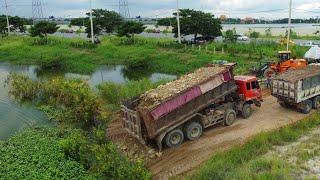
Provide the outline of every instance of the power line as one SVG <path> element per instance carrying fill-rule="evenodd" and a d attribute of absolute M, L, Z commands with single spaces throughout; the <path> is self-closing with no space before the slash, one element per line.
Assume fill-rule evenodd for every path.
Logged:
<path fill-rule="evenodd" d="M 35 20 L 36 21 L 44 19 L 43 12 L 43 5 L 42 0 L 32 0 L 32 10 L 33 24 L 35 24 Z"/>
<path fill-rule="evenodd" d="M 125 18 L 125 19 L 129 19 L 131 18 L 129 9 L 129 5 L 127 0 L 119 0 L 119 14 Z"/>

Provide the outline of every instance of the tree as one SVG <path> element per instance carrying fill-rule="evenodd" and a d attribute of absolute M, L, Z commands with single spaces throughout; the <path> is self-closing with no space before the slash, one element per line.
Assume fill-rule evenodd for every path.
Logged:
<path fill-rule="evenodd" d="M 116 31 L 123 23 L 123 19 L 118 13 L 114 11 L 110 11 L 101 9 L 94 9 L 92 14 L 93 16 L 93 28 L 94 34 L 101 34 L 101 32 L 112 33 Z M 85 21 L 86 32 L 88 35 L 88 37 L 91 37 L 91 25 L 89 20 Z M 90 13 L 87 13 L 87 16 L 90 16 Z"/>
<path fill-rule="evenodd" d="M 234 29 L 232 30 L 227 30 L 225 33 L 224 37 L 226 41 L 232 42 L 236 42 L 237 39 L 235 35 L 236 35 L 236 31 Z"/>
<path fill-rule="evenodd" d="M 214 36 L 214 37 L 222 35 L 222 31 L 221 33 L 222 28 L 220 20 L 213 17 L 215 16 L 210 13 L 206 13 L 201 11 L 192 10 L 188 9 L 180 9 L 180 14 L 181 34 L 186 35 L 194 34 L 195 40 L 196 40 L 197 35 L 200 34 L 204 36 Z M 173 33 L 174 31 L 176 38 L 178 33 L 177 23 L 176 20 L 173 25 Z"/>
<path fill-rule="evenodd" d="M 47 38 L 48 34 L 52 34 L 56 32 L 59 28 L 56 23 L 45 21 L 40 21 L 30 28 L 30 35 L 33 37 L 40 36 L 38 37 L 45 38 L 47 42 Z"/>
<path fill-rule="evenodd" d="M 17 16 L 11 17 L 13 16 L 9 16 L 10 27 L 10 31 L 14 31 L 25 32 L 25 30 L 26 30 L 24 25 L 28 24 L 25 22 L 28 22 L 24 19 Z M 5 15 L 1 15 L 0 18 L 0 34 L 6 34 L 7 32 L 7 22 L 6 17 Z"/>
<path fill-rule="evenodd" d="M 128 21 L 123 24 L 123 25 L 119 27 L 118 32 L 118 36 L 125 36 L 129 38 L 134 38 L 134 34 L 139 34 L 143 32 L 145 28 L 143 24 L 141 22 L 129 21 Z"/>
<path fill-rule="evenodd" d="M 259 32 L 254 31 L 250 33 L 250 38 L 254 38 L 255 39 L 259 38 L 260 34 Z"/>

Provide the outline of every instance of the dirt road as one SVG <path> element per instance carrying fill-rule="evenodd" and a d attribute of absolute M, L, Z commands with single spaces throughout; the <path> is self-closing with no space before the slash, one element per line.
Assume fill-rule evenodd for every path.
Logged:
<path fill-rule="evenodd" d="M 199 140 L 191 142 L 192 141 L 185 142 L 183 145 L 176 149 L 171 149 L 165 150 L 160 158 L 155 158 L 148 162 L 147 166 L 152 172 L 154 179 L 167 179 L 170 177 L 180 175 L 192 170 L 200 165 L 205 161 L 210 158 L 213 154 L 219 150 L 227 149 L 237 144 L 244 143 L 249 138 L 261 132 L 274 129 L 293 123 L 302 119 L 307 116 L 290 109 L 285 109 L 278 105 L 277 100 L 271 96 L 267 96 L 264 100 L 263 104 L 261 108 L 255 108 L 252 118 L 246 119 L 239 119 L 232 127 L 216 127 L 207 129 Z"/>

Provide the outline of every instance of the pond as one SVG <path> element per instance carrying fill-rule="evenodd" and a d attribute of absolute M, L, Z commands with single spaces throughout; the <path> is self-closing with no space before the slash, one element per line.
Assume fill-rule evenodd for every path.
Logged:
<path fill-rule="evenodd" d="M 29 75 L 33 75 L 32 68 L 18 67 L 14 67 L 8 68 L 8 66 L 4 66 L 0 65 L 0 140 L 4 140 L 15 134 L 17 132 L 25 128 L 30 127 L 37 125 L 46 125 L 50 124 L 49 120 L 46 118 L 45 114 L 30 105 L 21 105 L 11 99 L 8 95 L 8 89 L 5 85 L 5 81 L 7 77 L 10 72 L 17 72 Z"/>
<path fill-rule="evenodd" d="M 46 118 L 45 114 L 38 110 L 32 105 L 21 105 L 8 96 L 8 87 L 5 86 L 5 81 L 10 72 L 20 73 L 28 76 L 33 79 L 41 77 L 45 78 L 57 76 L 63 76 L 67 78 L 78 78 L 86 80 L 92 87 L 94 87 L 99 84 L 107 81 L 112 82 L 119 84 L 125 83 L 130 80 L 136 80 L 144 78 L 149 78 L 152 82 L 156 82 L 162 79 L 174 80 L 178 76 L 159 73 L 148 72 L 132 71 L 128 71 L 125 67 L 121 66 L 116 66 L 112 67 L 108 66 L 102 66 L 95 71 L 92 75 L 83 75 L 71 73 L 63 73 L 59 72 L 51 73 L 53 72 L 47 73 L 38 69 L 37 66 L 20 66 L 12 65 L 5 63 L 0 65 L 0 140 L 4 140 L 10 137 L 21 130 L 25 128 L 34 126 L 51 125 L 50 121 Z"/>

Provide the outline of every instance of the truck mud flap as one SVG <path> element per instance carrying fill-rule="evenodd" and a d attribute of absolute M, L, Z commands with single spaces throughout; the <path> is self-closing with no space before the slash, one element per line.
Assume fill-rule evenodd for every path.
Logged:
<path fill-rule="evenodd" d="M 134 137 L 138 139 L 141 143 L 145 144 L 143 138 L 142 133 L 141 120 L 139 115 L 137 111 L 132 110 L 124 106 L 122 106 L 122 124 L 126 131 Z"/>

